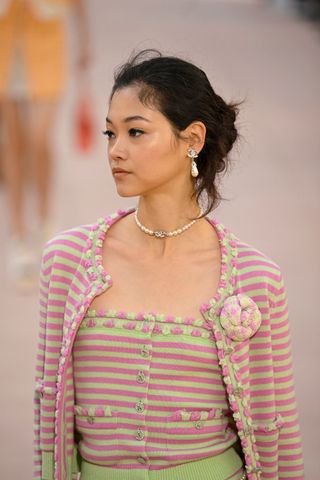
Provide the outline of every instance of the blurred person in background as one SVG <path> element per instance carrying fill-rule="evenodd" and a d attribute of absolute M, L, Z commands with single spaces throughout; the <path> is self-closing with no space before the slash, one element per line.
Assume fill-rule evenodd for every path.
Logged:
<path fill-rule="evenodd" d="M 19 286 L 32 285 L 36 277 L 38 256 L 37 245 L 41 246 L 55 232 L 50 210 L 50 191 L 53 165 L 51 140 L 57 105 L 66 85 L 66 39 L 65 22 L 67 13 L 71 11 L 76 24 L 79 51 L 77 63 L 80 75 L 87 67 L 89 58 L 87 25 L 83 0 L 0 0 L 0 98 L 2 145 L 1 151 L 3 184 L 5 188 L 9 226 L 9 235 L 5 257 L 7 273 L 12 281 Z M 38 238 L 30 241 L 25 208 L 25 196 L 29 181 L 34 186 L 37 200 L 36 220 L 37 224 Z"/>
<path fill-rule="evenodd" d="M 211 214 L 220 202 L 219 175 L 229 167 L 229 154 L 238 137 L 236 122 L 239 104 L 228 104 L 215 92 L 203 70 L 181 58 L 162 56 L 158 51 L 148 50 L 135 55 L 117 71 L 109 102 L 106 123 L 108 162 L 120 197 L 138 197 L 136 205 L 125 210 L 120 209 L 90 223 L 76 226 L 53 237 L 44 247 L 40 278 L 40 319 L 36 377 L 35 416 L 35 479 L 68 480 L 81 471 L 81 480 L 195 480 L 279 480 L 304 478 L 301 442 L 292 368 L 287 301 L 283 277 L 279 266 L 259 250 L 243 242 Z"/>

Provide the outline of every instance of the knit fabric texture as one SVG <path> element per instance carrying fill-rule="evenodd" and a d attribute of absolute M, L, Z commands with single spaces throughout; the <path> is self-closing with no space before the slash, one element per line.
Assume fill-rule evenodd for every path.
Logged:
<path fill-rule="evenodd" d="M 117 312 L 114 318 L 105 318 L 106 322 L 122 322 L 119 332 L 130 334 L 137 364 L 130 363 L 131 374 L 136 368 L 135 387 L 144 385 L 144 389 L 138 390 L 141 395 L 146 393 L 144 381 L 151 378 L 137 350 L 139 337 L 148 350 L 147 333 L 139 330 L 141 326 L 166 329 L 171 333 L 158 332 L 160 346 L 154 349 L 158 360 L 165 349 L 165 335 L 170 335 L 169 353 L 173 353 L 172 344 L 174 338 L 183 343 L 178 353 L 185 355 L 187 346 L 191 349 L 206 349 L 205 342 L 215 342 L 216 359 L 212 348 L 212 362 L 207 369 L 212 371 L 212 384 L 217 378 L 217 360 L 234 428 L 240 443 L 249 480 L 268 479 L 291 479 L 300 480 L 304 478 L 300 435 L 293 380 L 287 298 L 282 274 L 278 265 L 257 249 L 243 242 L 211 215 L 206 218 L 218 234 L 221 248 L 221 274 L 218 288 L 214 296 L 201 306 L 199 312 L 204 320 L 203 325 L 189 325 L 184 321 L 156 322 L 153 315 L 147 322 L 140 318 L 125 318 Z M 83 328 L 90 319 L 90 305 L 93 299 L 112 285 L 113 280 L 102 264 L 102 244 L 107 231 L 114 222 L 134 211 L 134 207 L 125 210 L 119 210 L 91 224 L 82 225 L 58 234 L 45 245 L 40 274 L 40 319 L 36 374 L 35 415 L 35 463 L 34 478 L 46 480 L 71 480 L 73 472 L 80 470 L 76 460 L 76 445 L 79 439 L 73 434 L 81 424 L 79 418 L 84 398 L 75 399 L 74 342 L 84 333 Z M 183 418 L 197 411 L 205 417 L 213 414 L 218 405 L 208 406 L 212 391 L 205 382 L 204 389 L 208 389 L 208 403 L 204 402 L 200 392 L 198 408 L 194 409 L 196 393 L 185 413 L 182 406 L 172 409 L 170 403 L 175 388 L 181 387 L 176 378 L 167 397 L 152 410 L 152 401 L 145 396 L 144 412 L 149 423 L 138 430 L 136 420 L 137 411 L 132 410 L 133 418 L 125 421 L 124 428 L 130 430 L 130 440 L 121 438 L 120 431 L 114 430 L 117 443 L 136 442 L 133 446 L 142 445 L 140 438 L 156 438 L 145 427 L 151 428 L 151 416 L 162 416 L 165 404 L 170 406 L 167 417 L 180 410 Z M 130 373 L 126 385 L 125 376 L 119 379 L 114 396 L 103 411 L 110 421 L 118 424 L 118 415 L 111 415 L 115 410 L 125 413 L 126 406 L 117 405 L 125 391 L 129 391 Z M 181 447 L 181 439 L 166 433 L 158 438 L 165 441 L 167 452 L 175 446 Z M 208 443 L 217 435 L 212 419 L 206 428 L 204 417 L 202 431 L 210 433 Z M 133 393 L 128 399 L 128 407 L 135 408 L 134 401 L 144 400 Z M 225 437 L 221 442 L 233 441 L 232 432 Z M 106 345 L 107 355 L 112 356 L 112 344 Z M 199 435 L 200 448 L 206 448 L 203 443 L 205 436 Z M 94 410 L 95 421 L 103 412 Z M 169 368 L 177 359 L 169 360 Z M 118 329 L 110 324 L 106 329 Z M 77 395 L 82 394 L 77 383 Z M 186 377 L 192 373 L 184 369 Z M 161 383 L 167 383 L 169 378 L 164 378 Z M 135 328 L 127 327 L 130 321 Z M 187 389 L 193 387 L 186 382 Z"/>
<path fill-rule="evenodd" d="M 212 325 L 203 319 L 184 318 L 152 313 L 116 312 L 110 309 L 106 312 L 90 310 L 81 323 L 75 340 L 73 356 L 76 404 L 75 409 L 76 429 L 80 436 L 79 447 L 82 458 L 91 463 L 119 468 L 139 469 L 143 468 L 152 469 L 163 468 L 221 453 L 238 440 L 236 434 L 229 426 L 230 412 L 212 332 Z"/>

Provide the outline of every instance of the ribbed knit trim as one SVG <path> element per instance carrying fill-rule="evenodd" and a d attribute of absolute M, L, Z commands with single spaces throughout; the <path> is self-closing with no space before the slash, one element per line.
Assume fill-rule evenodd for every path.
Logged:
<path fill-rule="evenodd" d="M 42 480 L 53 480 L 54 478 L 54 457 L 53 452 L 42 451 Z"/>
<path fill-rule="evenodd" d="M 77 448 L 76 445 L 75 445 L 73 449 L 72 466 L 72 473 L 75 474 L 80 472 L 81 470 L 81 457 Z"/>
<path fill-rule="evenodd" d="M 158 470 L 140 469 L 136 470 L 128 469 L 117 469 L 95 465 L 82 461 L 81 476 L 81 480 L 178 480 L 201 479 L 207 478 L 210 471 L 210 480 L 240 479 L 243 473 L 242 466 L 242 462 L 239 456 L 232 447 L 221 454 L 198 461 L 191 461 L 178 466 Z"/>

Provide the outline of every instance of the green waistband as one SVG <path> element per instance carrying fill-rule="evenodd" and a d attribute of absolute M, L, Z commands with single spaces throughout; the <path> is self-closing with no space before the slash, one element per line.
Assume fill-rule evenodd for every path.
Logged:
<path fill-rule="evenodd" d="M 101 466 L 89 463 L 82 459 L 81 466 L 81 480 L 191 480 L 204 478 L 207 480 L 239 480 L 243 474 L 242 461 L 232 446 L 231 448 L 219 455 L 195 461 L 192 461 L 176 466 L 159 470 L 149 470 L 146 465 L 138 469 L 118 469 Z"/>

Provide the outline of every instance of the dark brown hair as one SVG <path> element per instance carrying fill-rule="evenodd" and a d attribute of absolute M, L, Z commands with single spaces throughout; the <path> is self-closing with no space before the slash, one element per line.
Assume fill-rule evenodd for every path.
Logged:
<path fill-rule="evenodd" d="M 224 173 L 228 170 L 230 162 L 228 155 L 238 135 L 235 123 L 240 102 L 227 104 L 213 89 L 204 71 L 188 61 L 172 56 L 163 56 L 158 50 L 147 49 L 131 56 L 127 62 L 117 69 L 114 78 L 114 84 L 111 92 L 110 101 L 117 90 L 134 85 L 140 86 L 139 99 L 144 105 L 155 106 L 170 122 L 176 136 L 180 138 L 180 132 L 184 130 L 194 121 L 202 121 L 206 127 L 206 134 L 205 143 L 197 159 L 198 177 L 194 177 L 194 190 L 192 198 L 196 197 L 198 202 L 203 191 L 207 196 L 207 207 L 202 216 L 206 215 L 216 207 L 223 198 L 218 190 L 217 181 L 217 175 Z"/>

